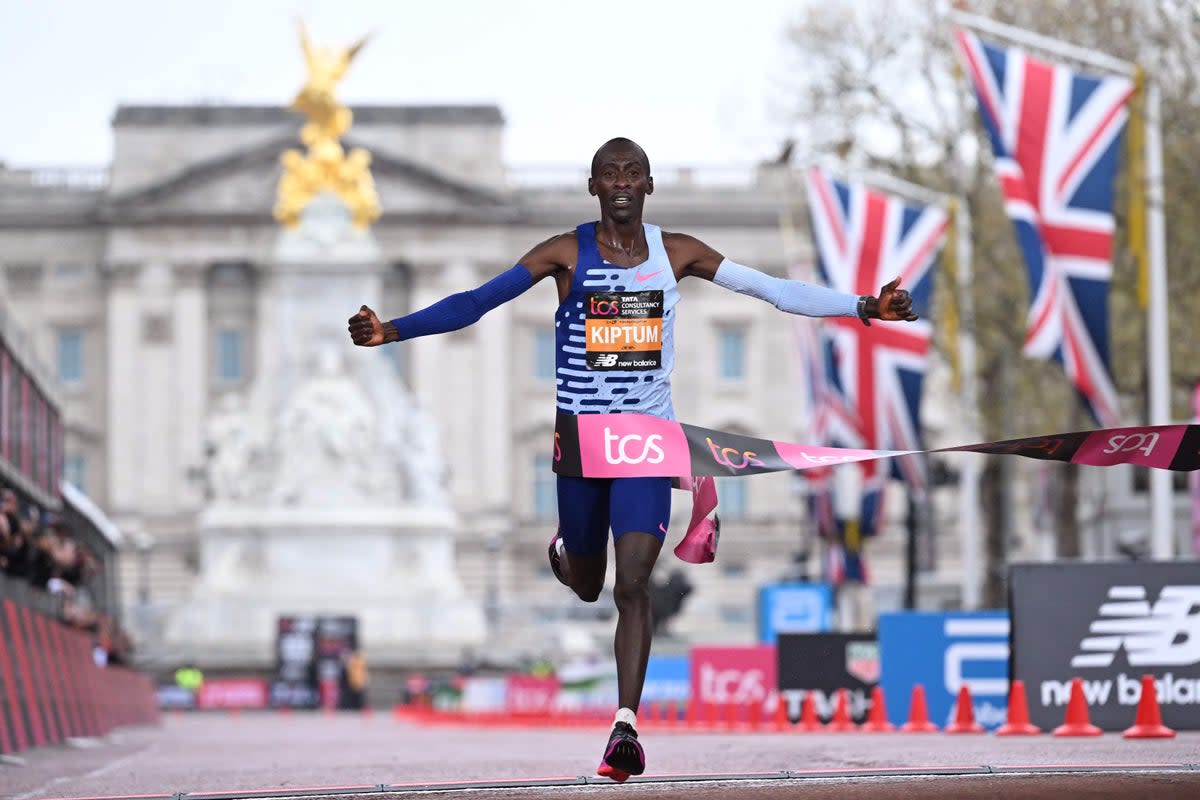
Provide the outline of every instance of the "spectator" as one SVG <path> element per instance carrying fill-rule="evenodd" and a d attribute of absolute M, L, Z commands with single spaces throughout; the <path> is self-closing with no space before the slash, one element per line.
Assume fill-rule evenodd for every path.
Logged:
<path fill-rule="evenodd" d="M 20 508 L 17 496 L 11 489 L 0 490 L 0 566 L 7 574 L 17 577 L 23 577 L 27 572 L 31 551 L 30 541 L 33 533 L 33 526 L 20 516 Z"/>
<path fill-rule="evenodd" d="M 60 619 L 64 623 L 93 634 L 95 646 L 93 656 L 102 664 L 131 664 L 133 647 L 129 636 L 96 606 L 89 584 L 103 570 L 103 564 L 92 549 L 76 537 L 67 523 L 31 503 L 22 508 L 19 496 L 13 489 L 0 485 L 0 572 L 9 577 L 27 580 L 33 587 L 61 599 Z"/>
<path fill-rule="evenodd" d="M 359 649 L 347 652 L 343 657 L 343 682 L 342 689 L 343 695 L 341 707 L 346 709 L 361 710 L 366 707 L 366 693 L 368 682 L 368 672 L 365 658 Z"/>

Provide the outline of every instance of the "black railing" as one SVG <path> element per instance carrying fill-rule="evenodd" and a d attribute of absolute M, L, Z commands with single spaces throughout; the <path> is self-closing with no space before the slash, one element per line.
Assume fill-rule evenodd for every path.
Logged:
<path fill-rule="evenodd" d="M 0 599 L 10 599 L 18 604 L 29 608 L 46 616 L 56 619 L 63 619 L 64 598 L 35 587 L 26 580 L 0 573 Z"/>

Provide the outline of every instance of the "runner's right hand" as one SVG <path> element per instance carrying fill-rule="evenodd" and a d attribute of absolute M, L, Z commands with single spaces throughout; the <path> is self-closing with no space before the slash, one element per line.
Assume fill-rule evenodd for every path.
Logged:
<path fill-rule="evenodd" d="M 357 313 L 348 320 L 348 329 L 353 343 L 358 346 L 371 347 L 378 346 L 385 343 L 385 335 L 383 323 L 379 319 L 374 311 L 364 304 Z"/>

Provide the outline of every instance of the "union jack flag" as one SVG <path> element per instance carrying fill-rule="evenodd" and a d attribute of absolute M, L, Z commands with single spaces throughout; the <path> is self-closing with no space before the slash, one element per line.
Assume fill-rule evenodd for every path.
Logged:
<path fill-rule="evenodd" d="M 958 46 L 976 92 L 980 114 L 988 133 L 995 158 L 995 168 L 1024 257 L 1032 300 L 1023 352 L 1031 358 L 1058 360 L 1100 425 L 1119 425 L 1118 402 L 1110 368 L 1108 306 L 1113 230 L 1113 186 L 1133 83 L 1123 77 L 1087 75 L 1030 57 L 1023 52 L 987 44 L 970 32 L 957 30 Z"/>
<path fill-rule="evenodd" d="M 928 318 L 933 292 L 933 269 L 947 225 L 947 214 L 942 207 L 915 205 L 856 183 L 841 182 L 818 168 L 811 168 L 806 182 L 820 283 L 850 294 L 878 294 L 879 288 L 897 276 L 911 293 L 914 309 L 922 318 L 912 323 L 873 322 L 869 327 L 852 318 L 824 318 L 817 338 L 808 345 L 818 366 L 809 370 L 813 406 L 811 435 L 818 443 L 871 449 L 922 450 L 919 410 L 928 351 L 934 328 Z M 921 490 L 926 484 L 924 464 L 918 457 L 863 462 L 863 493 L 859 529 L 865 537 L 877 531 L 881 517 L 883 480 L 894 476 Z M 826 534 L 835 515 L 827 492 L 816 491 L 813 498 L 815 519 Z"/>

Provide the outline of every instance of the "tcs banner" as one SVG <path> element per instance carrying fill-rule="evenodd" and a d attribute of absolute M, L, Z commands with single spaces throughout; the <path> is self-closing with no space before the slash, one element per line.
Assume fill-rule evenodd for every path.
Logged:
<path fill-rule="evenodd" d="M 1007 711 L 1009 639 L 1009 621 L 1007 613 L 1000 611 L 955 613 L 925 612 L 901 612 L 881 614 L 878 625 L 883 689 L 889 700 L 889 721 L 899 726 L 907 720 L 909 699 L 914 685 L 921 684 L 925 689 L 930 719 L 942 727 L 953 717 L 958 692 L 965 685 L 971 693 L 976 721 L 990 730 L 1004 723 Z"/>
<path fill-rule="evenodd" d="M 691 672 L 692 702 L 702 709 L 732 705 L 746 708 L 755 703 L 764 711 L 773 710 L 775 701 L 777 682 L 776 651 L 770 644 L 756 646 L 696 647 L 691 650 Z"/>

